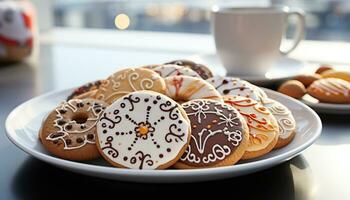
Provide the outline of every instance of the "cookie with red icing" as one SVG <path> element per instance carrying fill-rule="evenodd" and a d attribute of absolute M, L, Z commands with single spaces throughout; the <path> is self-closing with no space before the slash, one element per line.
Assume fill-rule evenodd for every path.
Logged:
<path fill-rule="evenodd" d="M 104 102 L 91 99 L 73 99 L 66 102 L 64 102 L 56 108 L 48 115 L 44 121 L 39 134 L 39 137 L 44 147 L 50 152 L 58 157 L 70 160 L 89 160 L 99 158 L 99 153 L 96 147 L 95 141 L 96 139 L 96 125 L 106 105 Z"/>
<path fill-rule="evenodd" d="M 206 66 L 202 64 L 196 63 L 192 61 L 188 60 L 176 60 L 172 61 L 165 64 L 172 64 L 180 66 L 187 67 L 191 69 L 196 72 L 196 73 L 200 75 L 200 77 L 204 79 L 205 80 L 209 78 L 213 77 L 213 74 L 211 70 Z"/>
<path fill-rule="evenodd" d="M 166 95 L 175 100 L 181 102 L 186 102 L 190 100 L 197 99 L 211 99 L 215 100 L 222 101 L 222 99 L 221 95 L 214 87 L 204 80 L 200 78 L 186 76 L 180 75 L 182 76 L 174 76 L 168 77 L 164 79 L 166 84 Z"/>
<path fill-rule="evenodd" d="M 259 102 L 261 98 L 265 98 L 263 97 L 267 95 L 261 90 L 256 90 L 257 87 L 246 81 L 238 78 L 233 77 L 229 77 L 215 76 L 215 77 L 208 79 L 207 82 L 214 86 L 216 90 L 220 92 L 220 94 L 225 95 L 241 96 L 251 98 Z"/>
<path fill-rule="evenodd" d="M 202 78 L 196 72 L 189 68 L 184 67 L 172 64 L 165 64 L 167 65 L 162 65 L 152 69 L 159 74 L 161 76 L 165 78 L 166 77 L 173 76 L 177 76 L 181 75 L 195 77 Z"/>
<path fill-rule="evenodd" d="M 107 108 L 97 124 L 98 148 L 102 156 L 110 163 L 115 166 L 119 167 L 137 169 L 164 169 L 169 167 L 177 161 L 186 149 L 190 140 L 191 133 L 189 120 L 185 112 L 180 105 L 168 97 L 159 93 L 148 91 L 137 91 L 124 96 L 118 99 Z"/>
<path fill-rule="evenodd" d="M 308 94 L 312 96 L 322 102 L 331 103 L 350 103 L 350 82 L 337 78 L 324 78 L 313 82 L 307 89 Z"/>
<path fill-rule="evenodd" d="M 267 108 L 256 101 L 250 98 L 238 96 L 224 96 L 224 102 L 232 106 L 237 109 L 244 118 L 249 128 L 250 137 L 249 138 L 249 144 L 244 155 L 243 155 L 242 159 L 249 159 L 259 157 L 271 151 L 275 146 L 278 140 L 279 136 L 279 127 L 276 119 L 271 112 Z"/>
<path fill-rule="evenodd" d="M 181 157 L 180 161 L 175 164 L 175 167 L 180 168 L 201 168 L 225 166 L 229 166 L 235 164 L 243 155 L 249 143 L 249 135 L 248 128 L 243 118 L 236 109 L 222 102 L 203 99 L 196 99 L 182 104 L 182 106 L 186 112 L 191 122 L 191 139 L 190 144 L 183 155 Z"/>
<path fill-rule="evenodd" d="M 100 86 L 101 85 L 106 81 L 104 80 L 98 80 L 96 81 L 90 82 L 81 86 L 77 88 L 67 97 L 67 101 L 71 99 L 81 99 L 90 98 L 94 98 L 95 95 Z"/>

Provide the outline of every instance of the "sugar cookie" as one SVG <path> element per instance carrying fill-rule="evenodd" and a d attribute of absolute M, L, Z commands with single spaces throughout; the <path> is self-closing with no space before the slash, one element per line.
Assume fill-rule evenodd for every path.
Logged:
<path fill-rule="evenodd" d="M 278 140 L 279 134 L 279 129 L 278 124 L 276 119 L 268 109 L 260 104 L 256 101 L 250 98 L 238 96 L 224 96 L 224 102 L 236 108 L 245 119 L 249 128 L 249 132 L 250 134 L 249 138 L 250 142 L 246 151 L 242 158 L 243 159 L 249 159 L 259 157 L 271 151 L 275 146 Z"/>
<path fill-rule="evenodd" d="M 165 78 L 165 77 L 183 75 L 188 76 L 201 78 L 197 73 L 189 68 L 176 65 L 172 64 L 165 64 L 167 65 L 162 65 L 152 69 L 159 74 L 161 76 Z"/>
<path fill-rule="evenodd" d="M 195 99 L 212 99 L 222 101 L 222 98 L 219 92 L 211 85 L 204 80 L 199 78 L 192 77 L 186 76 L 171 76 L 173 77 L 169 77 L 165 78 L 166 86 L 167 87 L 166 94 L 171 98 L 177 101 L 184 102 Z"/>
<path fill-rule="evenodd" d="M 350 82 L 341 79 L 335 78 L 324 78 L 326 79 L 321 79 L 314 82 L 307 88 L 308 94 L 312 96 L 322 102 L 333 103 L 350 103 Z"/>
<path fill-rule="evenodd" d="M 91 160 L 99 157 L 99 154 L 95 144 L 96 128 L 96 124 L 106 105 L 101 101 L 90 99 L 73 99 L 66 102 L 64 102 L 49 114 L 44 121 L 39 134 L 40 139 L 44 147 L 50 152 L 58 157 L 70 160 Z"/>
<path fill-rule="evenodd" d="M 105 83 L 102 84 L 96 93 L 95 98 L 104 101 L 109 104 L 121 97 L 131 92 L 142 90 L 149 90 L 165 94 L 165 88 L 166 90 L 164 79 L 155 72 L 149 69 L 143 68 L 129 68 L 117 72 L 110 76 Z"/>
<path fill-rule="evenodd" d="M 104 80 L 96 80 L 98 81 L 90 82 L 77 88 L 67 97 L 67 101 L 74 98 L 77 99 L 93 98 L 95 96 L 98 89 L 102 83 L 106 81 Z"/>
<path fill-rule="evenodd" d="M 202 64 L 196 63 L 192 61 L 188 60 L 176 60 L 172 61 L 165 64 L 175 64 L 175 65 L 187 67 L 191 69 L 201 76 L 201 78 L 203 78 L 205 80 L 209 78 L 213 77 L 213 74 L 211 70 L 206 66 Z"/>
<path fill-rule="evenodd" d="M 127 168 L 140 169 L 164 169 L 174 164 L 184 152 L 188 145 L 191 133 L 189 120 L 184 110 L 176 102 L 162 94 L 149 91 L 137 91 L 124 96 L 117 100 L 107 108 L 97 125 L 97 145 L 100 152 L 103 157 L 114 166 Z"/>
<path fill-rule="evenodd" d="M 190 144 L 181 158 L 174 166 L 178 168 L 200 168 L 207 167 L 230 166 L 237 162 L 243 155 L 249 143 L 249 135 L 248 128 L 243 118 L 235 108 L 222 102 L 204 99 L 196 99 L 182 104 L 182 106 L 186 112 L 191 122 L 191 139 Z"/>

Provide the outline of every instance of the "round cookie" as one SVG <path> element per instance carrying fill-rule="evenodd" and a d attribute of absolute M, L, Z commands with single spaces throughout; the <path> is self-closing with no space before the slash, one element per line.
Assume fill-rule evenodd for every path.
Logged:
<path fill-rule="evenodd" d="M 165 93 L 165 83 L 163 79 L 160 75 L 153 71 L 149 69 L 143 68 L 129 68 L 117 72 L 110 76 L 100 87 L 96 93 L 95 98 L 104 101 L 109 104 L 121 97 L 131 92 L 142 90 L 149 90 L 161 93 Z"/>
<path fill-rule="evenodd" d="M 350 82 L 341 79 L 335 78 L 325 78 L 313 82 L 307 89 L 309 95 L 310 95 L 322 102 L 333 103 L 350 103 Z"/>
<path fill-rule="evenodd" d="M 295 135 L 296 126 L 296 122 L 291 112 L 287 107 L 273 99 L 265 99 L 262 103 L 272 114 L 276 119 L 279 127 L 279 137 L 276 146 L 274 147 L 275 149 L 283 147 L 290 143 L 293 139 Z"/>
<path fill-rule="evenodd" d="M 187 67 L 191 69 L 201 76 L 201 78 L 203 78 L 205 80 L 209 78 L 213 77 L 213 73 L 212 72 L 207 66 L 197 63 L 187 60 L 176 60 L 172 61 L 165 64 L 174 64 L 180 66 Z"/>
<path fill-rule="evenodd" d="M 189 68 L 184 67 L 176 65 L 170 64 L 165 64 L 167 65 L 162 65 L 155 68 L 153 70 L 159 74 L 161 76 L 165 78 L 165 77 L 183 75 L 188 76 L 201 78 L 197 73 Z"/>
<path fill-rule="evenodd" d="M 287 95 L 296 99 L 300 99 L 305 95 L 307 91 L 304 85 L 304 84 L 297 80 L 289 80 L 285 82 L 278 88 L 278 90 L 277 91 L 283 94 Z"/>
<path fill-rule="evenodd" d="M 222 102 L 204 99 L 196 99 L 182 104 L 182 106 L 186 112 L 191 122 L 191 139 L 190 144 L 183 155 L 181 156 L 180 161 L 175 164 L 174 167 L 179 168 L 201 168 L 210 167 L 229 166 L 234 164 L 239 160 L 240 160 L 249 144 L 249 130 L 243 118 L 236 109 Z"/>
<path fill-rule="evenodd" d="M 113 165 L 119 167 L 137 169 L 164 169 L 169 167 L 175 163 L 184 152 L 189 143 L 191 133 L 189 120 L 185 112 L 180 105 L 168 97 L 159 93 L 148 91 L 137 91 L 124 96 L 117 100 L 107 108 L 97 125 L 97 132 L 98 148 L 102 156 Z"/>
<path fill-rule="evenodd" d="M 93 98 L 96 94 L 97 91 L 100 86 L 105 80 L 96 80 L 98 81 L 90 82 L 77 88 L 67 97 L 67 101 L 71 99 L 78 99 Z"/>
<path fill-rule="evenodd" d="M 259 157 L 271 151 L 275 146 L 278 140 L 279 134 L 279 129 L 278 124 L 276 119 L 268 109 L 260 104 L 256 101 L 250 98 L 237 96 L 224 96 L 224 102 L 236 108 L 245 119 L 249 128 L 249 134 L 250 132 L 249 140 L 249 144 L 244 155 L 243 155 L 242 159 L 249 159 Z"/>
<path fill-rule="evenodd" d="M 195 99 L 210 99 L 222 101 L 222 98 L 220 94 L 214 87 L 204 80 L 200 78 L 185 76 L 172 76 L 164 79 L 166 83 L 166 95 L 173 99 L 180 102 L 184 102 L 189 101 Z"/>
<path fill-rule="evenodd" d="M 207 80 L 207 81 L 212 85 L 223 95 L 242 96 L 251 98 L 259 102 L 262 97 L 260 93 L 261 92 L 256 89 L 257 86 L 255 86 L 248 82 L 240 79 L 239 78 L 229 77 L 216 76 Z"/>
<path fill-rule="evenodd" d="M 95 159 L 99 157 L 99 153 L 96 147 L 95 141 L 96 137 L 96 125 L 106 105 L 101 101 L 90 99 L 74 99 L 64 102 L 49 114 L 44 121 L 39 134 L 40 141 L 47 150 L 53 154 L 61 158 L 78 161 Z"/>

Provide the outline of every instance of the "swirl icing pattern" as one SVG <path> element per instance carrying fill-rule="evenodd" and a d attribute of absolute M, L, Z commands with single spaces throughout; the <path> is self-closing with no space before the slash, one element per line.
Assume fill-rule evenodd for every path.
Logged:
<path fill-rule="evenodd" d="M 141 68 L 130 68 L 119 71 L 115 73 L 111 76 L 101 85 L 96 93 L 95 98 L 104 101 L 109 104 L 113 103 L 117 99 L 131 92 L 142 90 L 148 90 L 157 92 L 161 93 L 165 93 L 165 83 L 163 79 L 155 72 L 149 69 Z"/>
<path fill-rule="evenodd" d="M 272 150 L 275 145 L 276 144 L 279 132 L 278 131 L 279 129 L 278 124 L 276 119 L 268 109 L 256 101 L 250 98 L 237 96 L 224 96 L 224 102 L 236 108 L 244 118 L 249 128 L 250 134 L 250 143 L 247 150 L 249 152 L 255 152 L 263 150 L 269 151 Z"/>
<path fill-rule="evenodd" d="M 193 100 L 183 104 L 182 105 L 186 112 L 191 122 L 191 139 L 190 144 L 181 158 L 181 162 L 182 162 L 190 166 L 207 166 L 219 163 L 235 152 L 236 149 L 240 144 L 243 139 L 244 125 L 243 119 L 237 111 L 237 110 L 232 107 L 221 102 L 211 100 L 199 99 L 197 100 Z"/>
<path fill-rule="evenodd" d="M 199 75 L 194 71 L 192 69 L 180 66 L 171 64 L 165 64 L 167 65 L 162 65 L 153 69 L 156 72 L 161 76 L 163 77 L 176 76 L 182 75 L 194 77 L 201 78 L 200 75 Z"/>
<path fill-rule="evenodd" d="M 161 94 L 148 91 L 140 91 L 131 93 L 117 100 L 107 108 L 97 125 L 98 141 L 98 145 L 103 156 L 112 164 L 122 167 L 138 169 L 161 169 L 173 164 L 179 159 L 179 154 L 183 152 L 187 146 L 190 138 L 190 124 L 187 117 L 181 107 L 173 100 Z"/>
<path fill-rule="evenodd" d="M 211 70 L 206 66 L 202 64 L 196 63 L 192 61 L 188 60 L 176 60 L 172 61 L 165 64 L 172 64 L 180 66 L 187 67 L 191 69 L 197 73 L 201 78 L 205 80 L 209 78 L 213 77 L 213 74 Z"/>

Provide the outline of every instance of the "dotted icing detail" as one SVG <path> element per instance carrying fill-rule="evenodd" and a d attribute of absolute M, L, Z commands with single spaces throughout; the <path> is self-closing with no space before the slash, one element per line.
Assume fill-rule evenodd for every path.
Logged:
<path fill-rule="evenodd" d="M 105 110 L 105 112 L 97 124 L 97 131 L 100 146 L 105 156 L 112 162 L 128 168 L 143 169 L 155 169 L 175 159 L 184 146 L 188 143 L 190 125 L 182 115 L 180 111 L 177 103 L 164 95 L 141 92 L 134 92 L 117 100 Z"/>

